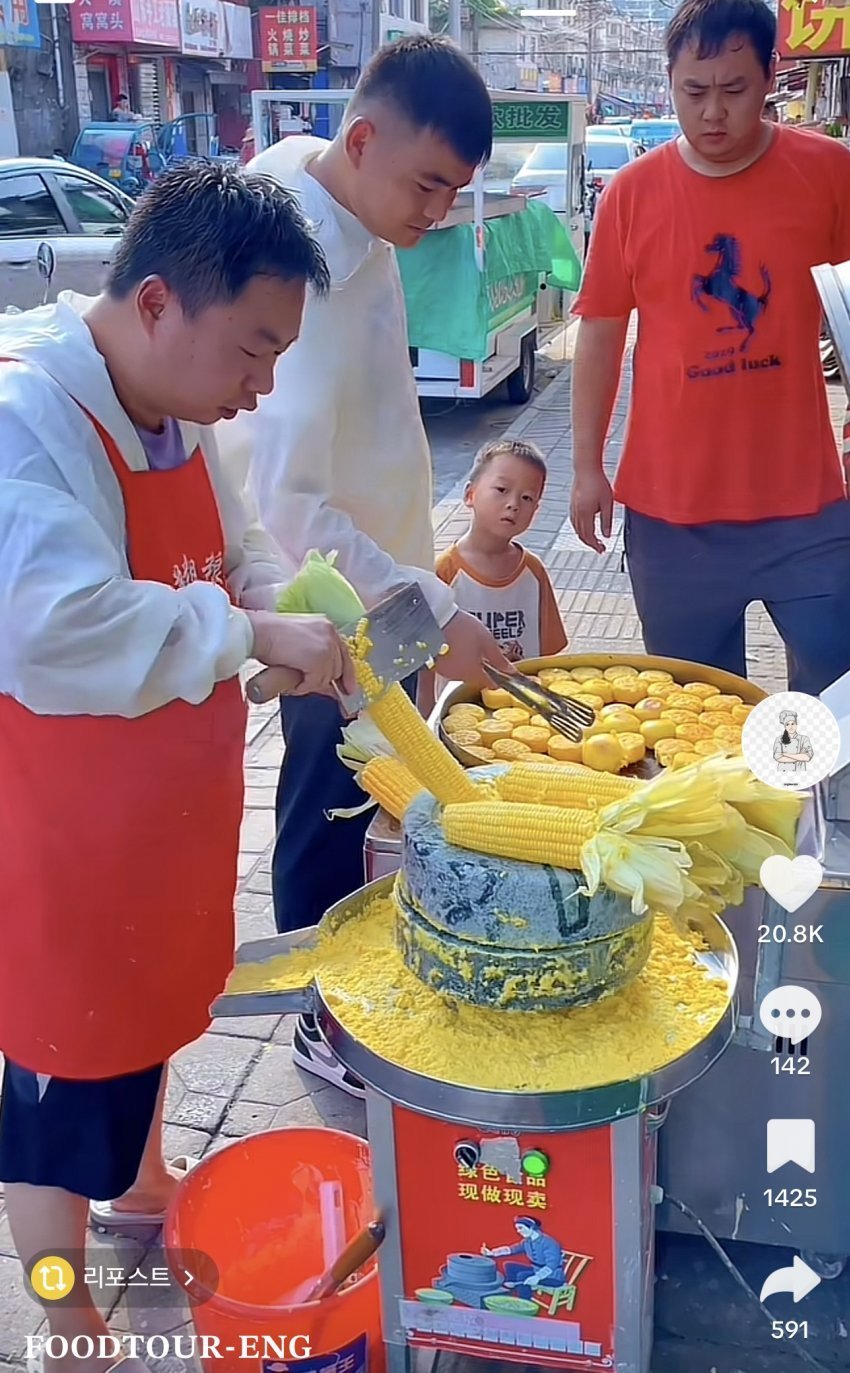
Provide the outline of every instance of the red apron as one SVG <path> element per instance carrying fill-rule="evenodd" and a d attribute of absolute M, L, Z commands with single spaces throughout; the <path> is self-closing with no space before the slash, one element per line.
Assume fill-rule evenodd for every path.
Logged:
<path fill-rule="evenodd" d="M 39 715 L 0 694 L 0 906 L 3 922 L 0 962 L 0 1051 L 29 1070 L 66 1078 L 97 1079 L 131 1073 L 159 1063 L 207 1029 L 210 1004 L 221 990 L 234 960 L 233 912 L 242 803 L 246 712 L 238 677 L 218 685 L 201 706 L 177 701 L 137 718 Z M 222 586 L 223 527 L 201 450 L 174 470 L 131 472 L 110 435 L 93 419 L 121 488 L 125 508 L 128 558 L 133 578 L 176 586 L 203 577 Z"/>

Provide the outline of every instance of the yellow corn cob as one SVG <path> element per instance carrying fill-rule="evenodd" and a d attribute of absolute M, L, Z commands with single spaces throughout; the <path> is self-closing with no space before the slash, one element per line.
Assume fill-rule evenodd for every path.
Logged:
<path fill-rule="evenodd" d="M 550 865 L 572 870 L 581 870 L 581 852 L 586 842 L 596 833 L 598 822 L 593 812 L 587 809 L 562 809 L 547 805 L 511 804 L 498 801 L 446 806 L 441 816 L 446 840 L 462 848 L 501 857 Z"/>
<path fill-rule="evenodd" d="M 522 760 L 497 779 L 496 786 L 499 796 L 505 801 L 515 803 L 531 803 L 572 808 L 600 807 L 627 795 L 640 785 L 638 779 L 560 765 L 542 767 L 538 764 Z"/>
<path fill-rule="evenodd" d="M 360 782 L 372 798 L 395 819 L 400 821 L 413 799 L 424 790 L 422 785 L 402 761 L 395 757 L 380 755 L 370 759 L 360 773 Z"/>
<path fill-rule="evenodd" d="M 358 627 L 351 644 L 352 657 L 358 682 L 370 704 L 366 707 L 371 718 L 420 784 L 443 804 L 476 800 L 479 795 L 474 783 L 440 740 L 429 729 L 425 721 L 400 685 L 395 683 L 381 695 L 382 684 L 376 677 L 365 655 L 371 646 L 365 632 L 365 619 Z"/>

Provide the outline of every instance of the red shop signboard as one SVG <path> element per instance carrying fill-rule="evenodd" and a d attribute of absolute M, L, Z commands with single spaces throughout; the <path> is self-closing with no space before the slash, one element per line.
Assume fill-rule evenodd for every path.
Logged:
<path fill-rule="evenodd" d="M 77 0 L 70 8 L 72 40 L 84 44 L 142 44 L 180 50 L 180 36 L 177 0 Z"/>
<path fill-rule="evenodd" d="M 839 56 L 850 54 L 850 7 L 830 0 L 780 0 L 778 12 L 778 36 L 777 47 L 781 57 L 797 60 Z"/>
<path fill-rule="evenodd" d="M 315 7 L 299 6 L 288 6 L 277 8 L 263 8 L 259 10 L 260 55 L 264 71 L 316 71 L 318 46 L 317 16 Z"/>

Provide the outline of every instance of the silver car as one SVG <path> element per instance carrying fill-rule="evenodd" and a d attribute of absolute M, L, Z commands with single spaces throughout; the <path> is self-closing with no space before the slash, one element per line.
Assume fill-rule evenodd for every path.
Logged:
<path fill-rule="evenodd" d="M 607 186 L 617 172 L 637 159 L 644 151 L 643 147 L 634 140 L 621 135 L 615 130 L 611 131 L 604 126 L 593 126 L 586 131 L 586 174 L 589 183 L 598 182 L 603 187 Z"/>
<path fill-rule="evenodd" d="M 107 266 L 134 204 L 127 196 L 97 176 L 59 159 L 16 158 L 0 160 L 0 312 L 10 306 L 24 310 L 43 303 L 46 281 L 38 266 L 39 245 L 46 244 L 53 250 L 54 269 L 49 285 L 49 300 L 54 300 L 59 291 L 69 289 L 94 296 L 101 289 Z"/>

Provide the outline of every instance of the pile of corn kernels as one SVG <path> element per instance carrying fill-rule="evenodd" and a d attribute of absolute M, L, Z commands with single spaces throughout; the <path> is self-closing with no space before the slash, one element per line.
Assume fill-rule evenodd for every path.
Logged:
<path fill-rule="evenodd" d="M 637 1079 L 664 1067 L 691 1050 L 709 1034 L 729 1006 L 727 983 L 712 977 L 697 957 L 697 944 L 682 936 L 665 917 L 655 917 L 652 951 L 642 972 L 625 990 L 573 1011 L 508 1013 L 453 1002 L 421 983 L 406 967 L 395 943 L 395 908 L 390 894 L 377 897 L 333 933 L 323 933 L 317 948 L 255 964 L 239 965 L 226 988 L 231 995 L 290 990 L 317 982 L 328 1007 L 354 1038 L 386 1060 L 442 1081 L 473 1088 L 523 1092 L 577 1091 Z"/>

